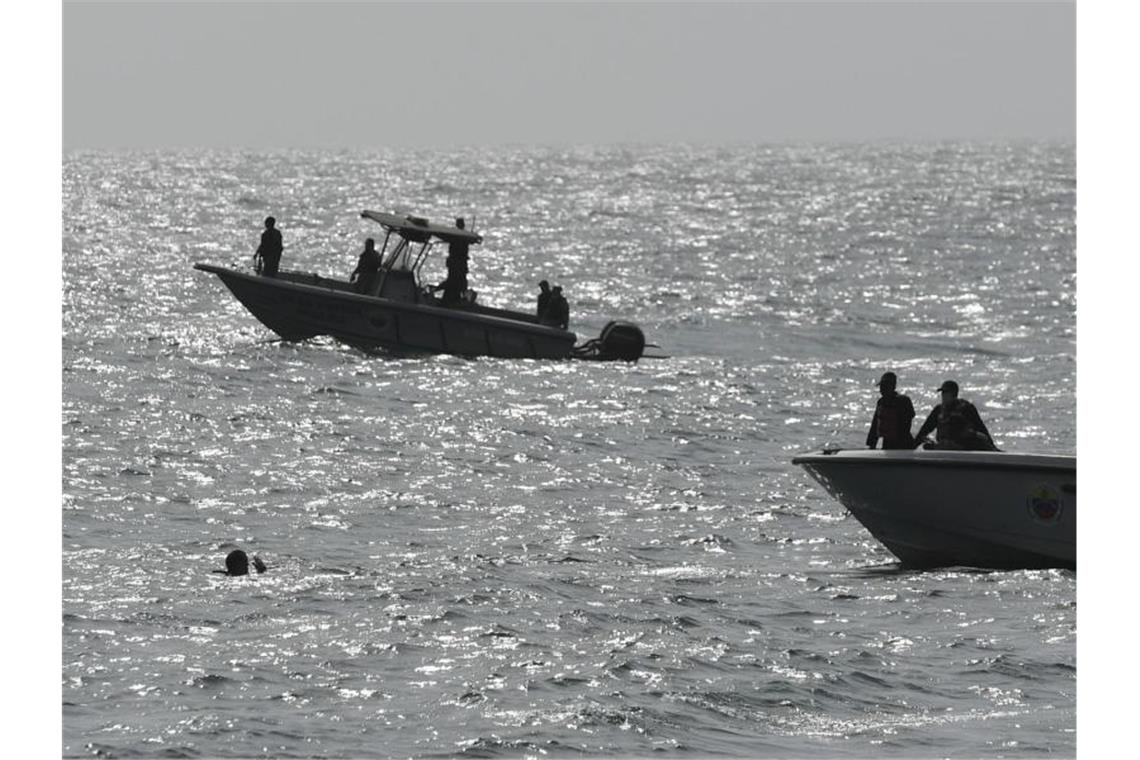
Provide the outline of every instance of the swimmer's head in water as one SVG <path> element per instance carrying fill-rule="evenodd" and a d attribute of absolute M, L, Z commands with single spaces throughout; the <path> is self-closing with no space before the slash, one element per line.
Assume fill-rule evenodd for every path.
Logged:
<path fill-rule="evenodd" d="M 228 554 L 225 559 L 226 571 L 214 571 L 219 573 L 223 573 L 230 576 L 243 576 L 249 574 L 250 557 L 243 550 L 235 549 Z M 264 573 L 267 568 L 265 564 L 256 554 L 252 559 L 253 566 L 258 573 Z"/>
<path fill-rule="evenodd" d="M 247 575 L 249 571 L 249 562 L 247 554 L 243 550 L 237 549 L 230 552 L 227 556 L 225 560 L 227 574 L 236 576 Z"/>

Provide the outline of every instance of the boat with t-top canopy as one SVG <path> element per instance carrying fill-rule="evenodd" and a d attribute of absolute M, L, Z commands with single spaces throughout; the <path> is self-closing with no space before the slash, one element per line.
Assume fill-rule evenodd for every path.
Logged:
<path fill-rule="evenodd" d="M 535 314 L 489 306 L 478 302 L 476 292 L 468 290 L 454 302 L 445 302 L 421 279 L 422 267 L 438 244 L 467 247 L 482 244 L 482 236 L 461 227 L 435 224 L 422 217 L 364 210 L 360 217 L 377 223 L 386 231 L 378 271 L 361 284 L 308 272 L 281 270 L 273 276 L 197 262 L 195 269 L 216 274 L 248 311 L 268 328 L 285 340 L 298 341 L 324 335 L 366 351 L 384 350 L 401 353 L 433 353 L 510 358 L 560 359 L 572 358 L 638 360 L 647 344 L 639 326 L 625 321 L 610 321 L 598 337 L 576 345 L 577 334 L 559 325 L 546 323 Z"/>

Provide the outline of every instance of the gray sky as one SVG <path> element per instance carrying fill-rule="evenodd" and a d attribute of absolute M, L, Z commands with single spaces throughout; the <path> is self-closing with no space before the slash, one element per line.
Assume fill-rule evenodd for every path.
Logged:
<path fill-rule="evenodd" d="M 1074 138 L 1076 118 L 1076 12 L 1073 2 L 943 3 L 567 4 L 482 3 L 65 3 L 63 15 L 63 147 L 358 147 L 687 141 L 701 143 L 886 139 L 997 138 Z"/>

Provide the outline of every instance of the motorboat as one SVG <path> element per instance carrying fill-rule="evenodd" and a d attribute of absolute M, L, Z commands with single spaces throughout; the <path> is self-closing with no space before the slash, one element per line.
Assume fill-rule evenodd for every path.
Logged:
<path fill-rule="evenodd" d="M 360 217 L 378 223 L 385 231 L 378 272 L 362 284 L 308 272 L 280 270 L 274 276 L 198 262 L 195 269 L 215 274 L 256 319 L 286 341 L 298 341 L 325 335 L 365 351 L 382 350 L 404 354 L 433 353 L 510 358 L 559 359 L 622 359 L 634 361 L 643 356 L 645 336 L 635 323 L 611 320 L 597 337 L 578 345 L 575 332 L 544 322 L 535 314 L 493 307 L 478 302 L 476 293 L 468 289 L 458 303 L 444 303 L 421 278 L 422 267 L 437 244 L 474 246 L 482 243 L 482 236 L 464 228 L 432 223 L 424 217 L 363 210 Z"/>
<path fill-rule="evenodd" d="M 794 457 L 792 463 L 802 467 L 906 567 L 923 568 L 958 566 L 1003 569 L 1026 568 L 1076 568 L 1076 456 L 945 450 L 826 450 Z"/>

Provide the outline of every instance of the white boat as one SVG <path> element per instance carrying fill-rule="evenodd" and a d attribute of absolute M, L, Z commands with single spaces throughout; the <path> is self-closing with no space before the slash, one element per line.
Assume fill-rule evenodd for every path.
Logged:
<path fill-rule="evenodd" d="M 216 274 L 253 316 L 285 340 L 298 341 L 324 334 L 365 351 L 383 350 L 401 353 L 438 353 L 509 358 L 622 360 L 635 361 L 643 355 L 646 339 L 638 326 L 624 321 L 609 321 L 600 336 L 576 346 L 576 333 L 541 321 L 533 314 L 478 304 L 472 291 L 460 303 L 444 304 L 421 279 L 421 268 L 437 243 L 479 245 L 482 236 L 461 228 L 429 223 L 426 219 L 365 210 L 360 217 L 376 222 L 386 231 L 379 272 L 363 292 L 346 279 L 324 277 L 315 273 L 282 270 L 272 277 L 204 263 L 195 263 L 195 269 Z"/>
<path fill-rule="evenodd" d="M 1076 568 L 1076 456 L 935 450 L 834 450 L 796 456 L 792 463 L 803 467 L 906 567 L 921 568 L 959 566 L 1005 569 L 1022 568 Z"/>

